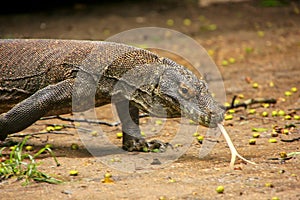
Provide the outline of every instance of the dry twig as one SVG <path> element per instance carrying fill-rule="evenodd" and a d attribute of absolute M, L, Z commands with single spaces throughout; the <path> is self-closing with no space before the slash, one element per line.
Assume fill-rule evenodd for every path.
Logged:
<path fill-rule="evenodd" d="M 276 99 L 270 98 L 271 99 L 263 98 L 258 98 L 248 99 L 241 103 L 236 104 L 234 103 L 237 97 L 238 96 L 234 96 L 233 98 L 230 106 L 226 106 L 226 110 L 232 109 L 235 108 L 242 107 L 247 108 L 249 105 L 261 103 L 266 103 L 275 104 L 277 102 Z"/>
<path fill-rule="evenodd" d="M 33 136 L 47 134 L 60 134 L 71 135 L 73 136 L 74 134 L 68 132 L 58 131 L 40 131 L 42 132 L 38 132 L 23 134 L 12 134 L 8 136 L 11 137 L 20 137 Z"/>

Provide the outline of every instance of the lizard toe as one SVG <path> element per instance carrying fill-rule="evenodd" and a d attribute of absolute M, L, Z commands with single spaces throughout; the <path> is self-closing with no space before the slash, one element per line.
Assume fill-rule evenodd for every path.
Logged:
<path fill-rule="evenodd" d="M 133 151 L 143 151 L 144 148 L 147 147 L 147 144 L 144 138 L 137 138 L 133 137 L 129 139 L 127 139 L 124 143 L 123 141 L 123 145 L 122 148 L 126 151 L 132 152 Z"/>
<path fill-rule="evenodd" d="M 173 150 L 173 146 L 169 143 L 166 143 L 159 140 L 153 140 L 149 142 L 147 142 L 148 148 L 151 151 L 155 149 L 159 149 L 160 152 L 165 152 L 168 147 L 171 147 Z"/>

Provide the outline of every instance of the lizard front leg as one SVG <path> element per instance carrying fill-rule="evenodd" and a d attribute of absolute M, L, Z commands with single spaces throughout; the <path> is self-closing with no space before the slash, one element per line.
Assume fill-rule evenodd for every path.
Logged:
<path fill-rule="evenodd" d="M 29 126 L 39 119 L 58 105 L 63 105 L 67 104 L 71 102 L 72 96 L 73 84 L 74 80 L 65 80 L 54 85 L 50 85 L 38 91 L 32 95 L 15 106 L 10 110 L 6 113 L 0 115 L 0 140 L 4 140 L 7 136 L 9 134 L 21 131 Z"/>
<path fill-rule="evenodd" d="M 142 151 L 144 147 L 148 147 L 144 139 L 141 135 L 139 125 L 139 109 L 133 105 L 130 101 L 126 100 L 122 100 L 124 101 L 117 102 L 116 105 L 117 112 L 121 122 L 123 135 L 122 148 L 127 151 Z"/>
<path fill-rule="evenodd" d="M 118 113 L 122 125 L 123 139 L 122 144 L 122 148 L 127 151 L 144 151 L 146 147 L 146 149 L 151 150 L 155 149 L 159 149 L 163 152 L 167 146 L 170 146 L 170 144 L 161 142 L 162 141 L 157 140 L 153 140 L 149 142 L 148 142 L 143 138 L 142 137 L 141 132 L 139 126 L 139 109 L 135 106 L 131 102 L 127 100 L 124 100 L 117 103 L 116 104 L 117 113 Z"/>

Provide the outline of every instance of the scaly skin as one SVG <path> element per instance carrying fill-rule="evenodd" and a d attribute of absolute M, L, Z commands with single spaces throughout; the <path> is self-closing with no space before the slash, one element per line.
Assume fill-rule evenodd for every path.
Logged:
<path fill-rule="evenodd" d="M 86 110 L 94 106 L 100 106 L 110 103 L 115 103 L 122 125 L 123 137 L 123 148 L 129 151 L 139 151 L 150 144 L 143 140 L 140 134 L 138 114 L 140 110 L 159 117 L 178 117 L 182 115 L 197 122 L 201 125 L 209 127 L 215 127 L 217 123 L 223 120 L 224 110 L 212 97 L 208 90 L 207 83 L 203 80 L 199 79 L 191 72 L 185 68 L 166 58 L 160 58 L 155 54 L 145 50 L 117 43 L 67 40 L 29 40 L 18 39 L 14 40 L 0 40 L 0 114 L 0 140 L 4 140 L 9 134 L 23 130 L 44 116 L 57 115 Z"/>

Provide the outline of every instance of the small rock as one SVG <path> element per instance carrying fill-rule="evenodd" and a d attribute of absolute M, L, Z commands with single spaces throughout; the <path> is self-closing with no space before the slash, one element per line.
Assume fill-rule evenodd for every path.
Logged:
<path fill-rule="evenodd" d="M 63 190 L 62 193 L 65 194 L 71 194 L 74 193 L 70 190 Z"/>
<path fill-rule="evenodd" d="M 155 157 L 151 163 L 151 165 L 161 165 L 162 164 L 159 159 L 156 158 Z"/>

